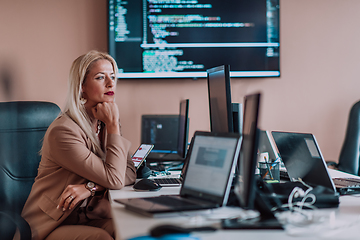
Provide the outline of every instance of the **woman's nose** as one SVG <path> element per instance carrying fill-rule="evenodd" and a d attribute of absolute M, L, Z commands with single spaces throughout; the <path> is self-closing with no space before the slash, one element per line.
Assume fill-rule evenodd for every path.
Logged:
<path fill-rule="evenodd" d="M 107 78 L 106 86 L 109 87 L 113 87 L 115 83 L 115 82 L 112 78 L 108 77 Z"/>

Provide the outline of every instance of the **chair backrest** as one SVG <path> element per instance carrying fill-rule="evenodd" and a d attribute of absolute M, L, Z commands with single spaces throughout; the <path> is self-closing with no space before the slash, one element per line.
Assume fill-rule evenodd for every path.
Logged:
<path fill-rule="evenodd" d="M 28 101 L 20 101 L 18 102 L 0 102 L 0 197 L 0 210 L 5 210 L 20 214 L 24 204 L 28 196 L 37 173 L 38 166 L 41 158 L 39 152 L 42 146 L 42 140 L 48 127 L 52 122 L 60 113 L 60 109 L 56 104 L 48 102 Z"/>
<path fill-rule="evenodd" d="M 341 151 L 339 157 L 338 169 L 345 172 L 357 175 L 359 175 L 360 149 L 360 101 L 353 105 L 350 111 L 348 121 L 345 137 Z"/>

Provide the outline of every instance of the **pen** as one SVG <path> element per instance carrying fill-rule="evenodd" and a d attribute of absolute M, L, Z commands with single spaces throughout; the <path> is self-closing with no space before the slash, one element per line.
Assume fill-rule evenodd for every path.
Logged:
<path fill-rule="evenodd" d="M 272 167 L 269 168 L 269 163 L 267 158 L 265 157 L 264 156 L 265 160 L 265 163 L 268 170 L 267 171 L 264 175 L 263 178 L 264 179 L 269 172 L 270 175 L 270 179 L 273 180 L 273 176 L 271 171 Z"/>
<path fill-rule="evenodd" d="M 266 165 L 268 169 L 268 171 L 264 174 L 263 179 L 268 175 L 266 174 L 270 174 L 270 177 L 273 181 L 273 178 L 271 170 L 274 166 L 276 166 L 277 163 L 280 162 L 280 158 L 277 158 L 271 165 L 269 169 L 268 162 L 266 162 Z"/>

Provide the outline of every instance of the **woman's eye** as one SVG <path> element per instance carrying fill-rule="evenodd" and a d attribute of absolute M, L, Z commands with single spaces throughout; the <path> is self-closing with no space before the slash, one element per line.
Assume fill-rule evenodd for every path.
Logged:
<path fill-rule="evenodd" d="M 101 80 L 105 78 L 103 76 L 99 76 L 94 79 Z"/>

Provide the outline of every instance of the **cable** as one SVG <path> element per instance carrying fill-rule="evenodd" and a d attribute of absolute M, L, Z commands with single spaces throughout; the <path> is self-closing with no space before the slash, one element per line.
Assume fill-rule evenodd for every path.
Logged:
<path fill-rule="evenodd" d="M 294 225 L 298 226 L 302 226 L 310 224 L 314 222 L 313 212 L 304 211 L 304 207 L 311 209 L 318 209 L 313 205 L 316 201 L 316 196 L 310 192 L 314 189 L 310 185 L 306 184 L 301 178 L 295 181 L 302 183 L 307 189 L 305 191 L 299 187 L 294 187 L 289 195 L 288 199 L 287 204 L 283 204 L 279 207 L 275 207 L 270 210 L 275 211 L 279 209 L 284 209 L 288 208 L 289 210 L 285 216 L 284 220 L 288 223 Z M 300 198 L 302 199 L 299 202 L 294 200 Z M 308 201 L 309 198 L 312 201 Z"/>

